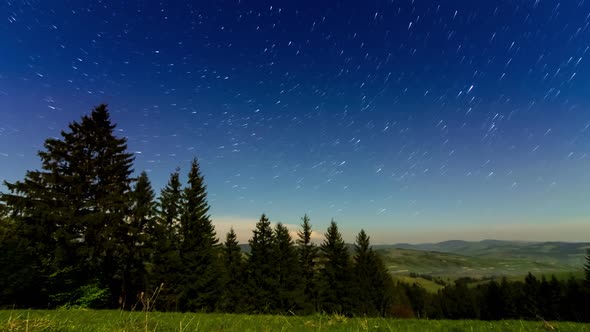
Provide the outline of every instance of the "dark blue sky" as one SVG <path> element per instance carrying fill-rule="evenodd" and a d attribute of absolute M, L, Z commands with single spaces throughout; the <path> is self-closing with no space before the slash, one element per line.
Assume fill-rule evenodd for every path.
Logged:
<path fill-rule="evenodd" d="M 158 5 L 154 2 L 132 1 L 119 4 L 106 1 L 2 1 L 0 9 L 0 177 L 12 181 L 22 178 L 26 170 L 40 167 L 36 152 L 45 140 L 100 103 L 109 103 L 114 120 L 136 154 L 136 170 L 148 170 L 155 187 L 159 189 L 178 165 L 185 174 L 189 159 L 198 156 L 208 183 L 213 215 L 221 234 L 230 225 L 247 230 L 263 211 L 273 220 L 295 225 L 306 211 L 321 232 L 333 216 L 348 236 L 364 226 L 377 242 L 413 241 L 455 238 L 511 238 L 583 240 L 590 226 L 590 58 L 590 1 L 404 1 L 331 2 L 205 1 Z"/>

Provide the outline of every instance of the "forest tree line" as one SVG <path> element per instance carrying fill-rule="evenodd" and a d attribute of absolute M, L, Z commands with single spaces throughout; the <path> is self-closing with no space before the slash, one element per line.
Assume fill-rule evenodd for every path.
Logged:
<path fill-rule="evenodd" d="M 146 171 L 133 178 L 133 155 L 127 151 L 127 140 L 114 135 L 115 126 L 105 105 L 101 105 L 77 122 L 72 122 L 59 138 L 48 138 L 40 152 L 41 170 L 27 171 L 24 180 L 4 184 L 9 191 L 0 195 L 0 307 L 52 308 L 67 307 L 112 308 L 142 310 L 147 298 L 153 298 L 149 309 L 165 311 L 186 311 L 303 314 L 320 313 L 338 313 L 348 315 L 464 319 L 555 319 L 590 321 L 590 253 L 587 258 L 585 280 L 570 279 L 566 281 L 538 279 L 529 274 L 524 282 L 494 281 L 471 288 L 463 279 L 432 295 L 419 286 L 394 282 L 378 253 L 371 248 L 369 236 L 361 229 L 351 252 L 343 239 L 336 223 L 332 220 L 319 246 L 312 241 L 312 224 L 306 215 L 294 239 L 282 223 L 273 224 L 263 213 L 249 241 L 250 252 L 242 252 L 234 231 L 230 230 L 221 242 L 210 217 L 205 182 L 196 158 L 191 163 L 186 184 L 182 183 L 178 169 L 171 174 L 168 182 L 156 197 Z"/>

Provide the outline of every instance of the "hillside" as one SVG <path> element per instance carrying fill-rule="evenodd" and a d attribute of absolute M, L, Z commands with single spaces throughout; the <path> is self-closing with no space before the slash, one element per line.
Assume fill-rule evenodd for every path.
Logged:
<path fill-rule="evenodd" d="M 457 254 L 472 257 L 505 260 L 514 261 L 512 260 L 525 261 L 532 263 L 543 263 L 556 266 L 566 266 L 578 269 L 583 265 L 585 252 L 590 247 L 590 243 L 552 242 L 535 242 L 513 241 L 485 240 L 477 242 L 454 240 L 437 243 L 417 244 L 418 245 L 406 244 L 401 244 L 378 246 L 375 248 L 382 249 L 389 249 L 393 248 L 408 249 L 422 251 L 436 251 L 436 252 Z"/>
<path fill-rule="evenodd" d="M 378 249 L 387 267 L 392 274 L 399 274 L 408 275 L 412 273 L 418 274 L 452 278 L 463 277 L 479 278 L 493 276 L 514 276 L 523 275 L 529 272 L 536 274 L 551 274 L 580 271 L 580 268 L 554 263 L 527 260 L 516 258 L 512 259 L 499 257 L 478 257 L 432 251 L 394 248 L 390 249 Z"/>
<path fill-rule="evenodd" d="M 590 243 L 548 242 L 529 242 L 490 240 L 475 242 L 456 240 L 452 240 L 438 243 L 377 245 L 373 248 L 381 255 L 389 271 L 400 280 L 411 274 L 417 274 L 448 278 L 468 277 L 477 278 L 498 276 L 519 277 L 531 272 L 538 275 L 544 274 L 549 275 L 553 274 L 566 277 L 572 274 L 578 274 L 582 268 L 586 249 L 590 247 Z M 249 252 L 249 244 L 240 244 L 243 253 Z M 349 244 L 349 251 L 353 253 L 354 245 Z"/>
<path fill-rule="evenodd" d="M 406 276 L 412 274 L 427 275 L 444 278 L 450 278 L 469 277 L 476 278 L 500 276 L 517 277 L 522 276 L 530 272 L 537 275 L 556 275 L 562 278 L 573 274 L 578 275 L 582 268 L 586 249 L 590 247 L 590 243 L 546 242 L 528 242 L 487 240 L 476 242 L 454 240 L 437 243 L 380 245 L 374 247 L 380 253 L 390 272 L 394 275 Z"/>

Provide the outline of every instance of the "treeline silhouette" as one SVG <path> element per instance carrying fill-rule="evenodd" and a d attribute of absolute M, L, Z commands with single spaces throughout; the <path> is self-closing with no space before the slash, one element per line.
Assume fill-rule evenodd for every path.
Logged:
<path fill-rule="evenodd" d="M 544 276 L 539 279 L 530 273 L 521 281 L 509 281 L 505 277 L 498 280 L 492 280 L 476 285 L 469 277 L 456 280 L 453 285 L 448 285 L 433 295 L 417 285 L 402 284 L 412 309 L 411 317 L 419 317 L 435 319 L 470 319 L 493 320 L 510 319 L 543 320 L 590 321 L 590 309 L 588 305 L 590 298 L 590 293 L 582 280 L 575 279 L 573 276 L 566 280 L 559 280 L 553 275 L 548 281 Z"/>
<path fill-rule="evenodd" d="M 338 313 L 346 315 L 465 319 L 558 319 L 588 322 L 590 316 L 587 304 L 590 298 L 590 253 L 587 258 L 586 280 L 538 280 L 530 274 L 523 282 L 495 281 L 473 286 L 463 279 L 433 295 L 419 286 L 394 282 L 378 254 L 371 248 L 369 236 L 361 229 L 351 253 L 342 238 L 336 222 L 331 222 L 319 246 L 312 241 L 313 232 L 309 217 L 304 215 L 295 239 L 281 222 L 273 225 L 264 213 L 256 225 L 249 243 L 250 253 L 242 253 L 233 228 L 221 244 L 210 217 L 205 183 L 196 159 L 191 163 L 186 184 L 182 184 L 178 169 L 171 174 L 168 182 L 157 197 L 145 172 L 133 179 L 133 155 L 127 152 L 126 138 L 117 138 L 106 105 L 100 105 L 78 122 L 72 122 L 59 138 L 48 138 L 40 152 L 41 170 L 27 171 L 24 180 L 12 183 L 4 182 L 9 191 L 0 195 L 0 307 L 52 308 L 68 307 L 142 309 L 146 296 L 157 298 L 151 309 L 165 311 L 187 311 L 300 314 L 323 313 Z"/>

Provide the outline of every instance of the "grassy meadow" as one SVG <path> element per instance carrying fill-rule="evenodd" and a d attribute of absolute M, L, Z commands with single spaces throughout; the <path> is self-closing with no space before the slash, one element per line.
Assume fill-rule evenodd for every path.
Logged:
<path fill-rule="evenodd" d="M 462 320 L 458 321 L 440 320 L 408 320 L 373 318 L 350 318 L 339 316 L 316 315 L 312 316 L 281 316 L 218 314 L 139 312 L 126 312 L 110 310 L 72 310 L 8 310 L 0 311 L 0 331 L 102 331 L 106 332 L 127 331 L 321 331 L 489 331 L 590 331 L 590 324 L 584 324 L 564 322 L 520 321 L 500 321 L 494 322 Z"/>

